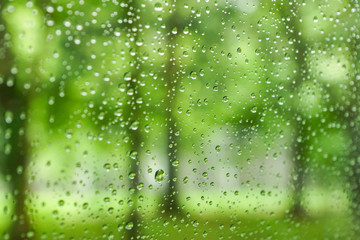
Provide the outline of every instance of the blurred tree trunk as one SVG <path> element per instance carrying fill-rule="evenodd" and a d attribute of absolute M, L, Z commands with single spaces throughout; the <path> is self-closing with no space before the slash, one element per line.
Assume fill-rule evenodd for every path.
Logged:
<path fill-rule="evenodd" d="M 176 173 L 178 169 L 174 163 L 177 159 L 176 153 L 177 151 L 177 133 L 178 131 L 176 123 L 176 118 L 174 115 L 175 105 L 178 77 L 178 70 L 175 51 L 176 51 L 176 39 L 177 31 L 180 31 L 181 27 L 180 23 L 182 20 L 177 11 L 177 2 L 171 1 L 172 11 L 167 23 L 166 44 L 168 55 L 165 72 L 166 94 L 165 101 L 166 107 L 165 112 L 166 110 L 167 137 L 168 169 L 169 183 L 166 190 L 162 205 L 165 211 L 170 214 L 180 214 L 181 208 L 179 204 Z"/>
<path fill-rule="evenodd" d="M 354 227 L 355 235 L 359 237 L 360 231 L 360 113 L 359 115 L 360 107 L 360 43 L 360 26 L 359 28 L 360 20 L 360 7 L 358 1 L 354 0 L 351 3 L 351 7 L 356 10 L 353 17 L 355 21 L 350 29 L 352 30 L 352 38 L 350 44 L 350 52 L 352 53 L 352 57 L 354 69 L 353 80 L 350 87 L 350 92 L 352 100 L 347 110 L 347 128 L 351 138 L 352 145 L 350 150 L 349 165 L 349 175 L 348 177 L 350 190 L 351 208 L 352 214 L 354 218 Z"/>
<path fill-rule="evenodd" d="M 130 98 L 125 105 L 129 108 L 124 110 L 129 113 L 125 121 L 129 121 L 127 126 L 128 130 L 127 133 L 130 139 L 129 141 L 131 149 L 129 153 L 130 163 L 131 167 L 130 172 L 135 176 L 130 179 L 130 189 L 129 191 L 132 196 L 132 210 L 128 220 L 125 224 L 125 228 L 129 235 L 125 236 L 126 239 L 137 239 L 140 234 L 139 229 L 140 215 L 137 204 L 138 200 L 139 170 L 140 161 L 139 159 L 143 143 L 141 131 L 141 124 L 142 118 L 141 105 L 137 103 L 138 98 L 140 98 L 139 86 L 141 66 L 140 50 L 136 43 L 139 38 L 139 19 L 137 18 L 140 14 L 139 8 L 136 0 L 129 0 L 124 10 L 124 18 L 126 34 L 130 43 L 130 47 L 129 51 L 135 53 L 134 57 L 129 61 L 131 78 L 127 83 L 127 91 L 133 91 L 133 95 L 130 95 Z M 126 227 L 130 222 L 132 225 L 131 229 Z"/>
<path fill-rule="evenodd" d="M 350 190 L 350 197 L 351 201 L 350 206 L 354 220 L 354 225 L 356 233 L 360 233 L 360 202 L 360 130 L 358 112 L 359 106 L 357 106 L 357 111 L 350 111 L 348 122 L 348 126 L 347 127 L 350 134 L 352 146 L 351 146 L 349 162 L 349 173 L 348 177 Z M 356 101 L 358 101 L 358 92 L 356 95 Z M 360 87 L 358 83 L 358 87 Z"/>
<path fill-rule="evenodd" d="M 125 239 L 137 239 L 137 236 L 140 235 L 139 229 L 140 215 L 137 208 L 138 195 L 139 173 L 139 167 L 140 163 L 139 156 L 141 148 L 142 141 L 141 139 L 141 135 L 138 128 L 138 130 L 133 131 L 133 133 L 130 133 L 131 143 L 130 141 L 131 149 L 132 149 L 130 153 L 131 169 L 131 173 L 135 173 L 134 177 L 131 181 L 131 185 L 130 187 L 133 195 L 132 200 L 133 202 L 132 209 L 129 220 L 127 224 L 131 222 L 132 223 L 132 227 L 129 231 L 129 237 Z M 138 115 L 134 114 L 133 118 L 137 119 Z"/>
<path fill-rule="evenodd" d="M 11 69 L 15 66 L 15 60 L 11 50 L 11 37 L 6 28 L 6 23 L 4 19 L 4 8 L 6 1 L 0 4 L 0 77 L 1 81 L 0 88 L 0 101 L 2 113 L 2 125 L 5 130 L 3 138 L 5 142 L 3 149 L 1 165 L 3 174 L 6 176 L 14 201 L 14 207 L 10 230 L 10 239 L 21 239 L 28 233 L 31 227 L 29 222 L 25 204 L 28 185 L 26 174 L 26 169 L 29 156 L 29 148 L 26 135 L 26 119 L 28 99 L 25 93 L 18 89 L 16 78 L 15 74 L 11 73 Z"/>
<path fill-rule="evenodd" d="M 305 211 L 302 205 L 302 199 L 305 181 L 305 173 L 307 165 L 306 161 L 307 149 L 309 134 L 307 134 L 307 130 L 306 121 L 303 117 L 301 112 L 297 108 L 297 103 L 293 101 L 290 111 L 290 115 L 294 118 L 292 122 L 294 131 L 293 140 L 291 147 L 293 163 L 293 172 L 292 176 L 293 186 L 292 205 L 290 209 L 290 214 L 294 217 L 301 217 L 305 215 Z M 280 7 L 281 15 L 280 15 L 285 22 L 286 32 L 289 37 L 289 42 L 292 41 L 295 60 L 297 66 L 296 75 L 293 84 L 293 90 L 294 98 L 298 97 L 298 91 L 301 84 L 303 82 L 308 78 L 308 68 L 306 60 L 307 45 L 303 37 L 303 33 L 299 30 L 297 21 L 299 20 L 296 4 L 291 5 L 285 5 Z"/>
<path fill-rule="evenodd" d="M 298 120 L 294 120 L 294 138 L 292 144 L 293 173 L 292 179 L 293 189 L 292 201 L 292 205 L 290 209 L 290 214 L 294 217 L 303 217 L 306 213 L 303 207 L 302 202 L 305 175 L 306 167 L 308 139 L 309 134 L 307 134 L 307 125 L 304 121 Z"/>

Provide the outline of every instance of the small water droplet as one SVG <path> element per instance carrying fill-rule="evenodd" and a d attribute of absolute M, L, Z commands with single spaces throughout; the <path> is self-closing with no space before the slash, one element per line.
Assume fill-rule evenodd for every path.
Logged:
<path fill-rule="evenodd" d="M 11 124 L 13 120 L 13 113 L 9 111 L 6 111 L 5 114 L 5 121 L 7 124 Z"/>
<path fill-rule="evenodd" d="M 279 105 L 283 105 L 285 101 L 283 97 L 279 97 L 278 100 Z"/>
<path fill-rule="evenodd" d="M 161 56 L 163 56 L 165 54 L 165 50 L 163 48 L 159 48 L 158 50 L 158 54 Z"/>
<path fill-rule="evenodd" d="M 237 48 L 237 53 L 240 54 L 242 53 L 242 49 L 240 48 L 241 47 Z"/>
<path fill-rule="evenodd" d="M 59 200 L 58 203 L 59 206 L 64 206 L 65 202 L 64 200 Z"/>
<path fill-rule="evenodd" d="M 189 29 L 188 26 L 186 26 L 183 31 L 184 34 L 188 34 L 189 33 Z"/>
<path fill-rule="evenodd" d="M 129 176 L 128 174 L 129 179 L 133 180 L 135 178 L 136 174 L 137 173 L 131 172 L 130 171 Z"/>

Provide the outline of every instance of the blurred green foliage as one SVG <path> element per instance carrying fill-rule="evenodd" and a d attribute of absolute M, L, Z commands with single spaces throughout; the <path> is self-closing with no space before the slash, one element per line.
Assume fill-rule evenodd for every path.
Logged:
<path fill-rule="evenodd" d="M 360 85 L 359 4 L 357 0 L 289 1 L 231 0 L 227 1 L 151 0 L 110 1 L 82 0 L 71 1 L 55 0 L 17 1 L 6 0 L 0 3 L 0 93 L 1 133 L 0 231 L 4 239 L 222 239 L 356 239 L 360 218 L 360 139 L 358 121 Z"/>

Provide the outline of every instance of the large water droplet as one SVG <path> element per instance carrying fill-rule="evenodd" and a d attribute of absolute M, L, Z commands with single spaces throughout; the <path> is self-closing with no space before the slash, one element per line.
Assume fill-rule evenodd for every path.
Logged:
<path fill-rule="evenodd" d="M 162 4 L 158 2 L 156 3 L 155 3 L 154 7 L 155 11 L 162 11 L 163 9 Z"/>
<path fill-rule="evenodd" d="M 155 180 L 158 182 L 162 182 L 164 179 L 164 174 L 165 174 L 163 170 L 161 169 L 160 169 L 156 171 L 155 176 Z"/>
<path fill-rule="evenodd" d="M 190 76 L 192 79 L 196 79 L 197 77 L 197 72 L 193 71 L 190 72 Z"/>
<path fill-rule="evenodd" d="M 133 222 L 128 222 L 127 224 L 126 222 L 125 229 L 127 230 L 131 230 L 132 229 L 134 225 Z"/>
<path fill-rule="evenodd" d="M 216 151 L 219 152 L 221 151 L 221 146 L 219 145 L 218 144 L 215 148 Z"/>
<path fill-rule="evenodd" d="M 133 121 L 130 126 L 130 129 L 133 130 L 137 130 L 139 126 L 140 122 L 139 124 L 139 121 Z"/>
<path fill-rule="evenodd" d="M 124 80 L 126 81 L 130 81 L 131 79 L 131 72 L 126 72 L 124 75 Z"/>

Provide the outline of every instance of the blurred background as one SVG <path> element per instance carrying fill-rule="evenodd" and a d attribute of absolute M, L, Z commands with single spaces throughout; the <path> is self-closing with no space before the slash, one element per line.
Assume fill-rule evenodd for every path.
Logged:
<path fill-rule="evenodd" d="M 211 0 L 31 0 L 23 1 L 1 0 L 0 8 L 0 239 L 315 239 L 360 239 L 360 6 L 357 0 L 290 1 L 240 0 L 215 1 Z"/>

